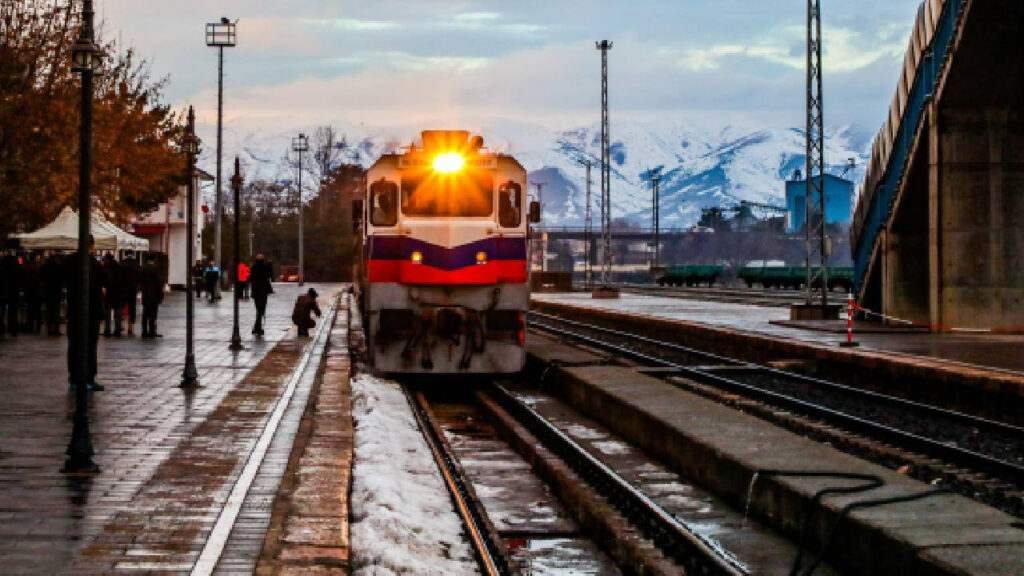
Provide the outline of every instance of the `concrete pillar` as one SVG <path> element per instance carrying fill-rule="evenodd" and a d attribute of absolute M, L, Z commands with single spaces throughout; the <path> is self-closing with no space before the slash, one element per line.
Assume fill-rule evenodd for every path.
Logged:
<path fill-rule="evenodd" d="M 937 104 L 933 101 L 929 104 L 927 113 L 928 131 L 928 256 L 929 289 L 928 293 L 929 307 L 929 325 L 938 326 L 942 321 L 941 283 L 940 216 L 941 159 L 940 154 L 940 118 Z"/>

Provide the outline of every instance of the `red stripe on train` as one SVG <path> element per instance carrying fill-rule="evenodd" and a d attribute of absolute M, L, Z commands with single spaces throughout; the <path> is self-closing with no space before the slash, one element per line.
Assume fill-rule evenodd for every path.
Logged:
<path fill-rule="evenodd" d="M 368 260 L 367 276 L 369 282 L 393 282 L 407 284 L 430 284 L 479 285 L 506 283 L 525 283 L 527 278 L 526 260 L 495 260 L 482 265 L 478 264 L 451 271 L 444 270 L 426 265 L 397 260 Z"/>

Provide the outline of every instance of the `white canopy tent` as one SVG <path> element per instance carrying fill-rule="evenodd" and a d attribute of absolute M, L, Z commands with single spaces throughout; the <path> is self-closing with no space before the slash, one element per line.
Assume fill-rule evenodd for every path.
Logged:
<path fill-rule="evenodd" d="M 36 231 L 17 235 L 23 248 L 34 250 L 76 250 L 78 245 L 78 212 L 66 206 L 62 211 L 51 223 Z M 150 249 L 148 240 L 135 236 L 119 228 L 104 218 L 100 213 L 92 211 L 91 230 L 97 250 L 136 250 L 145 251 Z"/>

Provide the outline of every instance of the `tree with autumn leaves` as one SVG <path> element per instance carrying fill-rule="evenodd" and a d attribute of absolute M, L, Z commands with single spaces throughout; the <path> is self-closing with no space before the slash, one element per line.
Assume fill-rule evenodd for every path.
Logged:
<path fill-rule="evenodd" d="M 79 32 L 81 1 L 20 0 L 0 2 L 0 238 L 20 231 L 30 231 L 48 223 L 65 206 L 75 206 L 78 186 L 78 145 L 80 82 L 71 69 L 71 48 Z M 161 101 L 166 78 L 152 79 L 147 62 L 139 58 L 133 49 L 104 39 L 100 30 L 98 42 L 105 60 L 95 86 L 92 188 L 95 206 L 116 221 L 125 222 L 129 215 L 149 211 L 175 193 L 183 177 L 185 163 L 176 146 L 181 128 L 181 115 Z"/>

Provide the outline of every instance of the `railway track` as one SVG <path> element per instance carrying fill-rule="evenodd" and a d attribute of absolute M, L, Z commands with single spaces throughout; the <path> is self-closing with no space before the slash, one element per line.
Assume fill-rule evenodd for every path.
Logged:
<path fill-rule="evenodd" d="M 1024 428 L 985 419 L 921 403 L 727 358 L 708 352 L 551 315 L 530 312 L 531 327 L 611 354 L 618 358 L 659 369 L 658 375 L 675 385 L 737 407 L 847 451 L 930 482 L 939 482 L 954 490 L 1019 517 L 1024 517 Z"/>
<path fill-rule="evenodd" d="M 437 462 L 485 574 L 529 573 L 532 561 L 523 550 L 525 541 L 567 539 L 557 547 L 572 549 L 575 564 L 564 567 L 576 572 L 581 561 L 596 573 L 613 573 L 739 575 L 751 573 L 743 563 L 686 525 L 507 388 L 489 381 L 467 395 L 431 393 L 427 388 L 406 383 L 406 393 Z M 543 529 L 524 527 L 510 529 L 501 516 L 491 518 L 489 507 L 515 508 L 518 493 L 530 502 L 531 514 L 564 506 L 565 512 L 552 512 L 550 517 L 539 524 Z M 533 478 L 516 478 L 515 458 L 501 451 L 514 450 L 528 465 Z M 544 493 L 557 495 L 558 504 L 543 504 Z M 539 574 L 551 568 L 550 560 L 544 560 Z M 496 465 L 490 470 L 480 462 L 487 459 Z M 488 484 L 488 473 L 501 475 Z M 495 506 L 495 491 L 503 493 Z M 534 487 L 539 478 L 544 489 Z"/>
<path fill-rule="evenodd" d="M 665 297 L 691 299 L 732 303 L 742 303 L 769 306 L 787 307 L 793 304 L 804 302 L 807 294 L 799 291 L 785 290 L 767 290 L 732 288 L 660 286 L 648 284 L 623 284 L 622 289 L 627 292 Z M 836 302 L 843 301 L 844 296 L 835 293 Z"/>

